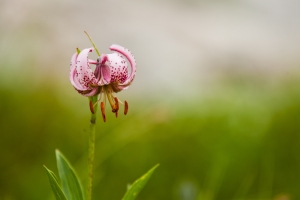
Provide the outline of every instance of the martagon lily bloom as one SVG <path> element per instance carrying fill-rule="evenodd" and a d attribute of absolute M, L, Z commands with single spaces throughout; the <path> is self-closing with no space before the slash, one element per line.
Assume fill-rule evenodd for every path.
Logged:
<path fill-rule="evenodd" d="M 103 120 L 106 121 L 105 113 L 104 109 L 106 100 L 106 96 L 112 108 L 112 112 L 118 115 L 119 105 L 119 99 L 112 93 L 116 93 L 128 88 L 128 87 L 132 82 L 135 76 L 136 72 L 136 63 L 134 57 L 129 50 L 121 46 L 115 44 L 110 46 L 110 50 L 115 52 L 110 54 L 103 54 L 95 61 L 88 58 L 88 54 L 94 50 L 94 48 L 83 49 L 79 54 L 77 53 L 74 54 L 71 59 L 70 70 L 70 81 L 73 86 L 81 95 L 89 97 L 95 96 L 100 94 L 99 98 Z M 128 105 L 126 101 L 124 102 L 125 106 L 124 113 L 126 116 L 128 109 Z M 90 102 L 91 113 L 94 113 L 94 105 Z M 93 71 L 90 65 L 95 65 L 95 70 Z M 130 65 L 130 69 L 129 71 L 127 61 L 128 61 Z"/>

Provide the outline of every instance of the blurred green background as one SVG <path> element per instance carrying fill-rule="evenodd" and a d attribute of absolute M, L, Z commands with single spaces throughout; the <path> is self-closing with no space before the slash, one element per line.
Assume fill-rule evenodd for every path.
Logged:
<path fill-rule="evenodd" d="M 21 1 L 13 0 L 0 2 L 0 137 L 0 199 L 6 200 L 27 199 L 54 199 L 43 164 L 56 173 L 55 149 L 59 149 L 72 163 L 85 184 L 87 173 L 87 135 L 90 117 L 87 98 L 78 95 L 69 82 L 69 61 L 76 47 L 85 48 L 91 46 L 83 31 L 88 31 L 101 52 L 108 53 L 109 44 L 117 43 L 131 49 L 137 60 L 137 76 L 130 88 L 117 94 L 118 98 L 129 102 L 129 112 L 127 116 L 120 115 L 117 120 L 107 109 L 107 122 L 103 123 L 99 113 L 97 123 L 94 192 L 93 199 L 121 199 L 128 185 L 156 164 L 161 164 L 137 199 L 150 200 L 168 199 L 181 200 L 248 200 L 252 199 L 281 200 L 300 199 L 300 67 L 300 18 L 297 1 L 252 1 L 248 0 L 238 1 L 117 1 Z"/>

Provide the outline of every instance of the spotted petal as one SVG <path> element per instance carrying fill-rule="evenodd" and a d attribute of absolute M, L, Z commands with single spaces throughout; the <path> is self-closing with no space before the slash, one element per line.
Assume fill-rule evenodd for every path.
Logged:
<path fill-rule="evenodd" d="M 113 44 L 115 45 L 111 45 L 110 50 L 115 51 L 126 57 L 130 64 L 130 74 L 124 82 L 119 84 L 114 84 L 114 88 L 115 92 L 117 92 L 119 91 L 127 88 L 133 80 L 135 76 L 136 72 L 136 63 L 134 57 L 131 52 L 127 49 L 119 45 Z"/>
<path fill-rule="evenodd" d="M 80 93 L 84 96 L 90 97 L 96 95 L 98 92 L 99 94 L 99 89 L 100 88 L 96 87 L 90 90 L 83 91 L 79 91 L 79 93 Z"/>
<path fill-rule="evenodd" d="M 76 53 L 74 54 L 73 55 L 71 59 L 70 68 L 70 80 L 72 85 L 78 90 L 84 90 L 84 89 L 78 81 L 76 67 L 76 62 L 78 54 Z"/>
<path fill-rule="evenodd" d="M 136 72 L 136 63 L 134 57 L 131 52 L 127 49 L 119 45 L 113 44 L 115 45 L 111 45 L 110 50 L 118 52 L 124 56 L 126 57 L 129 62 L 131 66 L 131 73 L 130 75 L 124 83 L 123 83 L 124 85 L 130 83 L 128 82 L 132 82 L 135 76 Z"/>
<path fill-rule="evenodd" d="M 88 53 L 91 52 L 92 52 L 93 48 L 89 48 L 81 51 L 77 58 L 76 62 L 76 66 L 77 76 L 78 81 L 82 87 L 82 88 L 87 89 L 91 89 L 90 86 L 92 84 L 96 84 L 96 79 L 94 74 L 90 66 L 88 57 Z"/>
<path fill-rule="evenodd" d="M 123 83 L 127 80 L 128 76 L 128 68 L 127 63 L 123 56 L 121 54 L 117 53 L 112 53 L 114 54 L 109 54 L 107 55 L 108 59 L 108 64 L 110 68 L 111 74 L 111 83 L 116 82 L 121 83 Z"/>
<path fill-rule="evenodd" d="M 106 63 L 106 62 L 108 59 L 107 55 L 106 54 L 102 54 L 99 59 L 98 62 L 99 60 L 98 70 L 100 70 L 100 79 L 98 83 L 99 86 L 106 85 L 110 83 L 111 79 L 111 72 L 109 67 Z"/>

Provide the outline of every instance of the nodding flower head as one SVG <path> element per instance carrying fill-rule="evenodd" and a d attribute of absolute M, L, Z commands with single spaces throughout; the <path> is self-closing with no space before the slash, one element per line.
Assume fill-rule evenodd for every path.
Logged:
<path fill-rule="evenodd" d="M 109 49 L 115 53 L 107 54 L 103 54 L 95 61 L 88 58 L 88 54 L 94 50 L 94 48 L 90 48 L 84 49 L 79 53 L 75 53 L 71 59 L 70 70 L 70 79 L 71 83 L 78 92 L 84 96 L 90 97 L 100 95 L 99 100 L 97 101 L 102 101 L 102 96 L 104 101 L 100 103 L 102 115 L 105 122 L 105 113 L 104 108 L 107 96 L 107 98 L 112 108 L 112 112 L 116 113 L 116 117 L 118 115 L 119 105 L 119 100 L 112 94 L 119 92 L 124 89 L 127 89 L 133 80 L 135 76 L 136 70 L 136 63 L 134 57 L 129 50 L 121 46 L 117 45 L 112 45 Z M 125 105 L 124 114 L 127 114 L 128 109 L 128 105 L 125 100 Z M 91 112 L 94 113 L 94 105 L 90 103 Z M 95 65 L 95 70 L 93 71 L 90 65 Z M 128 61 L 130 65 L 130 69 L 128 69 Z"/>

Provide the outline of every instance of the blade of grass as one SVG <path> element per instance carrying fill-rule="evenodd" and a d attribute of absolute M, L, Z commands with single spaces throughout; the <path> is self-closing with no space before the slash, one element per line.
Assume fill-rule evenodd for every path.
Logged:
<path fill-rule="evenodd" d="M 62 189 L 66 196 L 68 200 L 84 200 L 84 196 L 82 191 L 82 187 L 80 183 L 79 179 L 76 174 L 73 168 L 69 163 L 65 157 L 57 150 L 56 151 L 56 155 L 57 163 L 59 174 L 62 184 Z"/>
<path fill-rule="evenodd" d="M 156 165 L 148 171 L 148 172 L 138 179 L 130 186 L 122 200 L 134 200 L 141 190 L 145 185 L 153 173 L 154 171 L 159 165 L 158 164 Z"/>
<path fill-rule="evenodd" d="M 52 190 L 55 196 L 56 200 L 67 200 L 67 199 L 64 194 L 60 186 L 59 186 L 57 178 L 54 173 L 45 166 L 44 167 L 46 170 L 49 180 Z"/>

